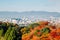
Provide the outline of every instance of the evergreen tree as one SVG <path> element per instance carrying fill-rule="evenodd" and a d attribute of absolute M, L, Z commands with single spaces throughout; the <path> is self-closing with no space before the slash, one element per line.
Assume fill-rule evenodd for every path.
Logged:
<path fill-rule="evenodd" d="M 1 29 L 0 31 L 0 35 L 1 37 L 3 33 L 3 29 Z"/>
<path fill-rule="evenodd" d="M 0 29 L 0 40 L 1 38 L 3 33 L 3 29 Z"/>
<path fill-rule="evenodd" d="M 15 36 L 16 38 L 15 33 L 15 27 L 12 27 L 12 29 L 8 38 L 8 40 L 14 40 Z"/>
<path fill-rule="evenodd" d="M 4 40 L 8 40 L 7 39 L 9 36 L 12 29 L 10 26 L 5 34 L 4 38 L 6 39 Z"/>

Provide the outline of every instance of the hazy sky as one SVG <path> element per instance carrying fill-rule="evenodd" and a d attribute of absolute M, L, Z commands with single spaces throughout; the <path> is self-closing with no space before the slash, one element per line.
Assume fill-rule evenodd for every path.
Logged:
<path fill-rule="evenodd" d="M 60 0 L 0 0 L 0 11 L 21 11 L 19 12 L 24 11 L 51 11 L 60 12 Z"/>

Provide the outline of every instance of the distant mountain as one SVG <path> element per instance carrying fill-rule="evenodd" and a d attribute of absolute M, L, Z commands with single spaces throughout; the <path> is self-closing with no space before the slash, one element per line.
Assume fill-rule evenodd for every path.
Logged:
<path fill-rule="evenodd" d="M 12 18 L 17 17 L 21 17 L 26 16 L 27 17 L 31 16 L 40 17 L 50 17 L 48 16 L 60 17 L 60 13 L 56 12 L 52 12 L 42 11 L 32 11 L 20 12 L 10 12 L 4 11 L 0 11 L 0 17 L 4 17 L 2 18 L 6 17 L 4 18 L 11 17 L 11 18 L 14 17 Z"/>

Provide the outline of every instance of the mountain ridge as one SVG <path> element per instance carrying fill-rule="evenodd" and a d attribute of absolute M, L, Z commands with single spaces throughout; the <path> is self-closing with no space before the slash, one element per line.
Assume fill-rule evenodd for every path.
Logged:
<path fill-rule="evenodd" d="M 37 16 L 35 17 L 39 16 L 43 16 L 47 17 L 51 16 L 60 17 L 60 13 L 58 12 L 53 12 L 41 11 L 31 11 L 19 12 L 14 12 L 4 11 L 0 11 L 0 17 L 11 17 L 11 16 L 15 17 L 20 16 L 18 17 L 23 16 L 29 16 L 27 17 L 32 16 Z"/>

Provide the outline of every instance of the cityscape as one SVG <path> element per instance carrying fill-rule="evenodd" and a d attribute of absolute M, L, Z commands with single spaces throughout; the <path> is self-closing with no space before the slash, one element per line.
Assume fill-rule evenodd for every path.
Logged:
<path fill-rule="evenodd" d="M 0 0 L 0 40 L 60 40 L 60 0 Z"/>
<path fill-rule="evenodd" d="M 17 24 L 21 26 L 24 25 L 22 26 L 26 26 L 32 23 L 35 23 L 41 21 L 47 21 L 53 23 L 55 25 L 59 23 L 60 25 L 60 18 L 58 17 L 56 18 L 52 16 L 48 17 L 50 18 L 44 18 L 34 19 L 34 17 L 32 18 L 33 17 L 29 18 L 28 17 L 18 18 L 0 18 L 0 21 L 5 22 L 7 22 Z M 33 19 L 35 20 L 32 20 Z"/>

